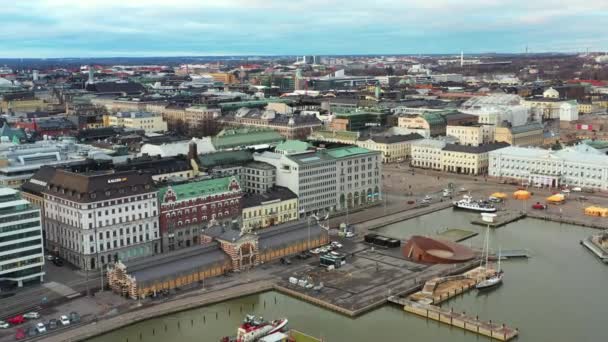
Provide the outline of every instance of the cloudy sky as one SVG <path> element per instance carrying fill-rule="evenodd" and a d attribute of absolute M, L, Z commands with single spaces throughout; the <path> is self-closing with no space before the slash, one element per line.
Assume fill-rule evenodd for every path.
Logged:
<path fill-rule="evenodd" d="M 531 52 L 552 51 L 571 52 L 589 50 L 608 51 L 608 36 L 605 32 L 608 21 L 608 0 L 602 0 L 452 0 L 236 0 L 15 0 L 8 4 L 0 5 L 0 57 L 67 57 L 122 56 L 208 55 L 361 54 L 422 53 L 497 52 L 523 52 L 527 44 Z"/>

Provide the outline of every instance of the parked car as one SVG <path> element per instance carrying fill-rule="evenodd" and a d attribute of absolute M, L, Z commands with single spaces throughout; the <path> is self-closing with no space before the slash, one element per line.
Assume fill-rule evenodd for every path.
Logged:
<path fill-rule="evenodd" d="M 70 324 L 70 320 L 69 320 L 68 316 L 64 315 L 61 315 L 59 320 L 62 325 L 65 326 L 69 325 Z"/>
<path fill-rule="evenodd" d="M 321 252 L 319 248 L 315 248 L 315 249 L 310 250 L 310 253 L 315 254 L 315 255 L 320 253 Z"/>
<path fill-rule="evenodd" d="M 48 254 L 45 256 L 46 260 L 51 261 L 53 261 L 55 258 L 56 257 L 50 254 Z"/>
<path fill-rule="evenodd" d="M 306 252 L 302 252 L 297 255 L 296 256 L 297 259 L 304 260 L 309 258 L 312 256 L 308 253 Z"/>
<path fill-rule="evenodd" d="M 44 323 L 40 322 L 36 324 L 36 330 L 41 334 L 46 332 L 47 331 L 46 329 L 46 325 L 45 327 Z"/>
<path fill-rule="evenodd" d="M 40 318 L 40 314 L 37 312 L 28 312 L 24 314 L 23 313 L 23 317 L 30 320 L 32 319 L 36 319 Z"/>
<path fill-rule="evenodd" d="M 21 328 L 18 328 L 15 333 L 15 339 L 18 340 L 22 340 L 26 338 L 27 337 L 26 334 L 25 330 Z"/>
<path fill-rule="evenodd" d="M 582 192 L 582 188 L 580 187 L 573 187 L 571 190 L 574 192 Z"/>
<path fill-rule="evenodd" d="M 331 244 L 334 248 L 342 248 L 343 246 L 342 244 L 337 241 L 332 241 Z"/>
<path fill-rule="evenodd" d="M 53 330 L 57 328 L 59 323 L 57 319 L 52 319 L 48 322 L 47 326 L 49 330 Z"/>
<path fill-rule="evenodd" d="M 59 267 L 63 266 L 64 262 L 62 261 L 64 260 L 58 257 L 55 257 L 52 262 L 57 266 Z"/>
<path fill-rule="evenodd" d="M 281 264 L 288 265 L 292 264 L 291 263 L 291 261 L 287 258 L 284 257 L 280 258 L 280 260 Z"/>
<path fill-rule="evenodd" d="M 31 326 L 27 329 L 27 333 L 26 331 L 28 337 L 33 337 L 38 335 L 39 334 L 37 328 L 35 326 Z"/>
<path fill-rule="evenodd" d="M 580 201 L 586 201 L 589 199 L 585 196 L 579 196 L 578 199 Z"/>
<path fill-rule="evenodd" d="M 12 325 L 18 325 L 24 323 L 26 320 L 23 315 L 18 315 L 8 319 L 7 322 Z"/>
<path fill-rule="evenodd" d="M 532 207 L 534 209 L 539 210 L 543 210 L 547 208 L 547 205 L 539 203 L 538 201 L 537 203 L 533 204 Z"/>
<path fill-rule="evenodd" d="M 408 199 L 407 204 L 411 204 L 409 205 L 414 204 L 415 204 L 415 201 L 413 200 L 409 200 Z"/>
<path fill-rule="evenodd" d="M 352 238 L 356 235 L 354 234 L 356 233 L 349 231 L 345 233 L 345 237 L 348 238 Z"/>
<path fill-rule="evenodd" d="M 0 329 L 5 329 L 10 327 L 10 324 L 4 321 L 0 321 Z"/>
<path fill-rule="evenodd" d="M 562 189 L 562 193 L 567 194 L 569 194 L 571 192 L 570 189 L 564 188 L 566 189 Z"/>

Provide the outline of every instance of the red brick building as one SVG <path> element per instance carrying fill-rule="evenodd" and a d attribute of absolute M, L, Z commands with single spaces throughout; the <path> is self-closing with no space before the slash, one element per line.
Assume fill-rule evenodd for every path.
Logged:
<path fill-rule="evenodd" d="M 163 252 L 170 251 L 198 244 L 201 230 L 207 227 L 210 221 L 220 221 L 231 220 L 240 216 L 241 207 L 242 191 L 238 181 L 233 177 L 218 178 L 202 180 L 188 183 L 167 186 L 159 189 L 160 229 Z"/>

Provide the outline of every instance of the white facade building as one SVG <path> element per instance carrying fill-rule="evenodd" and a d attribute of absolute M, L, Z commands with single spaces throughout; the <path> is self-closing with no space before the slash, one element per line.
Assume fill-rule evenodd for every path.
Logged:
<path fill-rule="evenodd" d="M 525 181 L 532 185 L 540 185 L 552 187 L 569 186 L 608 190 L 608 156 L 588 146 L 579 145 L 575 147 L 569 147 L 559 151 L 555 151 L 537 148 L 509 147 L 490 152 L 489 175 L 493 177 L 515 179 Z"/>
<path fill-rule="evenodd" d="M 44 222 L 48 249 L 54 254 L 60 256 L 72 264 L 83 269 L 94 269 L 117 260 L 128 260 L 160 253 L 157 191 L 150 175 L 134 171 L 97 173 L 92 174 L 74 173 L 56 169 L 44 192 L 45 218 Z"/>
<path fill-rule="evenodd" d="M 423 139 L 425 140 L 416 141 L 411 144 L 411 165 L 415 167 L 439 170 L 442 170 L 442 149 L 446 146 L 447 142 L 445 140 L 433 139 Z"/>
<path fill-rule="evenodd" d="M 359 207 L 380 200 L 382 196 L 382 156 L 380 152 L 354 146 L 345 147 L 300 154 L 288 155 L 266 152 L 254 155 L 255 161 L 262 161 L 277 167 L 276 184 L 288 188 L 298 196 L 301 213 L 320 213 L 349 208 Z"/>
<path fill-rule="evenodd" d="M 459 109 L 460 112 L 478 116 L 480 124 L 500 125 L 504 120 L 510 122 L 512 126 L 517 126 L 526 124 L 531 118 L 529 108 L 523 105 L 521 96 L 512 94 L 489 94 L 491 95 L 474 97 L 463 103 Z"/>
<path fill-rule="evenodd" d="M 40 210 L 30 205 L 28 201 L 21 199 L 17 190 L 6 188 L 0 188 L 0 281 L 14 282 L 20 288 L 24 282 L 39 279 L 42 283 L 45 272 L 43 270 L 44 261 L 43 240 L 41 224 Z"/>

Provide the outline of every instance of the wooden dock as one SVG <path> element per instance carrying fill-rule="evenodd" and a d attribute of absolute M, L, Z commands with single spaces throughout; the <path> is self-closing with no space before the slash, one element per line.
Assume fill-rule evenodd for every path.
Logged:
<path fill-rule="evenodd" d="M 508 341 L 518 336 L 519 332 L 517 329 L 509 327 L 504 324 L 500 324 L 490 321 L 483 321 L 476 317 L 469 316 L 465 313 L 454 312 L 453 310 L 445 310 L 439 307 L 433 305 L 423 304 L 400 298 L 390 297 L 389 301 L 403 306 L 405 311 L 430 319 L 456 327 L 501 341 Z"/>
<path fill-rule="evenodd" d="M 510 211 L 500 213 L 495 217 L 493 222 L 488 222 L 481 219 L 481 217 L 472 220 L 471 223 L 477 225 L 488 226 L 491 228 L 497 228 L 516 221 L 526 217 L 526 213 L 522 212 Z"/>

